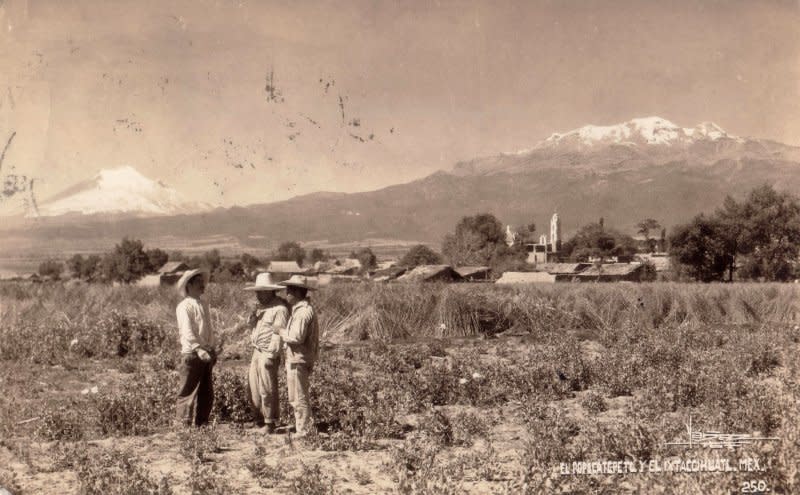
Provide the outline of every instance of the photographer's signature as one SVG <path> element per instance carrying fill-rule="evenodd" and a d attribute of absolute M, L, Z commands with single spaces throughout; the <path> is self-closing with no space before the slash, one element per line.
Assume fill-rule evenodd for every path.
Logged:
<path fill-rule="evenodd" d="M 690 417 L 687 425 L 688 437 L 688 441 L 667 442 L 665 445 L 672 445 L 685 446 L 688 448 L 702 448 L 719 449 L 726 448 L 733 449 L 759 442 L 780 440 L 776 437 L 758 437 L 746 434 L 734 434 L 711 431 L 708 432 L 696 431 L 692 429 L 692 418 Z"/>

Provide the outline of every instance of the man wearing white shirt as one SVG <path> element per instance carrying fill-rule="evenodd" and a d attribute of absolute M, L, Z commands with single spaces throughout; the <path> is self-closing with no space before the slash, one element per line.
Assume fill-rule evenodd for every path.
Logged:
<path fill-rule="evenodd" d="M 177 283 L 177 290 L 185 297 L 177 306 L 176 313 L 181 349 L 181 363 L 179 367 L 181 382 L 177 400 L 176 413 L 179 422 L 186 425 L 201 426 L 208 422 L 213 403 L 213 393 L 212 370 L 216 361 L 215 340 L 208 304 L 200 298 L 205 291 L 207 275 L 199 270 L 188 270 Z"/>
<path fill-rule="evenodd" d="M 260 273 L 253 284 L 244 290 L 255 291 L 259 305 L 248 321 L 251 331 L 250 339 L 253 351 L 248 377 L 252 405 L 256 414 L 256 425 L 261 427 L 263 433 L 274 433 L 280 414 L 278 382 L 278 372 L 282 342 L 277 330 L 286 326 L 289 313 L 284 301 L 274 293 L 284 287 L 274 284 L 270 273 Z"/>
<path fill-rule="evenodd" d="M 310 404 L 310 376 L 319 353 L 319 331 L 318 320 L 313 308 L 306 297 L 309 290 L 315 290 L 309 279 L 300 275 L 294 275 L 288 280 L 278 283 L 286 288 L 286 300 L 292 307 L 292 312 L 286 327 L 279 329 L 279 334 L 286 347 L 286 360 L 288 399 L 294 410 L 295 420 L 295 430 L 298 437 L 304 437 L 313 430 L 314 426 Z"/>

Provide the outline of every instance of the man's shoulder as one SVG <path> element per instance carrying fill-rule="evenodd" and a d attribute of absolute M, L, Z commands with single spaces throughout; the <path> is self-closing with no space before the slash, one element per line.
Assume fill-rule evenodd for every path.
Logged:
<path fill-rule="evenodd" d="M 179 302 L 176 308 L 176 311 L 194 311 L 199 305 L 197 300 L 190 297 L 186 297 Z"/>
<path fill-rule="evenodd" d="M 311 304 L 304 300 L 294 306 L 293 310 L 293 314 L 300 315 L 308 315 L 313 316 L 315 312 Z"/>
<path fill-rule="evenodd" d="M 271 317 L 278 315 L 284 316 L 285 318 L 289 318 L 289 310 L 283 305 L 277 305 L 268 307 L 265 311 L 265 314 Z"/>

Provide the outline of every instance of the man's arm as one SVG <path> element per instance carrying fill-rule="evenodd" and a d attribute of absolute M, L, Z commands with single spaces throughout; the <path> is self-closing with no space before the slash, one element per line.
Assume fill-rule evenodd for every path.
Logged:
<path fill-rule="evenodd" d="M 290 319 L 288 328 L 283 328 L 279 329 L 279 335 L 287 344 L 300 344 L 304 342 L 308 336 L 310 323 L 313 316 L 313 310 L 308 306 L 303 308 L 298 308 L 292 315 Z"/>
<path fill-rule="evenodd" d="M 269 346 L 269 351 L 277 356 L 280 352 L 282 341 L 279 332 L 287 326 L 288 316 L 288 310 L 284 307 L 279 307 L 274 313 L 271 328 L 273 332 Z"/>

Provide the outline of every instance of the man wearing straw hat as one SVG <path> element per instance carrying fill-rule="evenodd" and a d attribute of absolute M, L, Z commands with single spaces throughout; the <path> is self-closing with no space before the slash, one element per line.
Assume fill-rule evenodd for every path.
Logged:
<path fill-rule="evenodd" d="M 309 393 L 309 379 L 318 355 L 319 339 L 319 330 L 316 315 L 307 298 L 308 291 L 315 290 L 307 277 L 300 275 L 294 275 L 289 279 L 279 284 L 286 287 L 286 300 L 292 307 L 291 316 L 286 327 L 279 330 L 279 334 L 286 346 L 286 360 L 288 399 L 294 410 L 295 420 L 295 430 L 298 437 L 306 436 L 313 427 L 313 421 L 311 417 Z"/>
<path fill-rule="evenodd" d="M 250 338 L 254 350 L 249 370 L 248 379 L 252 405 L 257 416 L 256 425 L 262 427 L 264 433 L 274 433 L 279 417 L 278 367 L 280 359 L 281 339 L 276 329 L 286 327 L 289 314 L 284 302 L 274 292 L 285 287 L 273 283 L 270 273 L 259 273 L 254 284 L 243 289 L 249 291 L 255 291 L 259 306 L 250 317 L 248 323 L 252 330 Z"/>
<path fill-rule="evenodd" d="M 177 289 L 184 298 L 177 306 L 176 313 L 181 349 L 180 382 L 176 411 L 178 421 L 183 424 L 201 426 L 208 422 L 213 403 L 212 369 L 216 361 L 215 340 L 208 304 L 200 298 L 205 291 L 208 274 L 198 269 L 186 271 L 177 283 Z"/>

